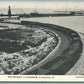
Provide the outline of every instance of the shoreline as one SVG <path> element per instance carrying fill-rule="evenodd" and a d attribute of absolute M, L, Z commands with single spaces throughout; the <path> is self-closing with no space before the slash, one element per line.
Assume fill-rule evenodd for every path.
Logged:
<path fill-rule="evenodd" d="M 67 68 L 70 69 L 73 66 L 73 63 L 75 63 L 77 61 L 77 59 L 79 59 L 80 56 L 80 54 L 75 54 L 78 53 L 79 50 L 79 53 L 81 53 L 82 52 L 82 44 L 79 35 L 75 32 L 75 34 L 77 34 L 77 37 L 79 38 L 80 41 L 79 42 L 80 42 L 80 44 L 81 45 L 80 48 L 78 47 L 78 50 L 77 51 L 76 50 L 74 54 L 71 57 L 73 58 L 70 58 L 70 57 L 66 57 L 67 55 L 64 56 L 66 58 L 66 61 L 65 62 L 63 61 L 63 62 L 61 62 L 61 65 L 59 64 L 58 66 L 60 66 L 60 67 L 57 67 L 57 69 L 55 68 L 57 64 L 54 65 L 53 68 L 51 68 L 51 72 L 50 73 L 48 73 L 49 71 L 46 71 L 46 74 L 53 74 L 54 75 L 55 74 L 55 75 L 58 74 L 58 75 L 60 74 L 60 75 L 65 74 L 67 70 L 66 68 L 65 65 L 67 65 L 66 63 L 69 63 L 69 64 L 72 63 L 71 65 L 68 65 Z M 48 27 L 49 28 L 51 27 L 51 28 L 54 28 L 56 25 L 51 25 L 51 24 L 44 24 L 44 23 L 39 23 L 39 22 L 32 22 L 32 21 L 23 21 L 23 23 L 22 24 L 31 24 L 31 25 L 37 25 L 38 24 L 38 26 Z M 57 26 L 58 28 L 55 28 L 56 29 L 60 31 L 63 32 L 63 31 L 66 32 L 67 31 L 67 33 L 71 34 L 69 32 L 71 31 L 74 32 L 73 30 L 62 27 L 61 26 Z M 62 69 L 64 69 L 64 73 L 63 70 L 61 71 L 61 66 L 63 67 Z M 76 39 L 74 39 L 73 44 Z M 74 55 L 77 55 L 77 57 L 75 57 Z M 69 61 L 70 59 L 72 59 L 72 61 Z M 75 46 L 73 46 L 73 49 Z M 74 35 L 71 33 L 72 35 Z M 71 37 L 74 38 L 74 37 Z M 60 28 L 58 29 L 58 28 Z M 60 30 L 60 29 L 62 29 Z M 58 59 L 56 58 L 56 59 Z M 73 59 L 75 59 L 73 60 Z M 49 63 L 48 64 L 49 65 Z M 68 66 L 70 66 L 68 67 Z M 54 71 L 54 70 L 56 70 Z M 69 31 L 70 30 L 70 31 Z M 67 50 L 67 49 L 66 49 Z M 58 57 L 59 58 L 59 57 Z M 60 58 L 61 59 L 61 58 Z M 63 58 L 62 59 L 63 59 Z M 56 60 L 55 60 L 56 61 Z M 73 63 L 72 62 L 73 62 Z M 43 66 L 42 66 L 43 67 Z M 66 69 L 66 70 L 65 70 Z M 60 71 L 59 71 L 60 70 Z M 39 71 L 38 71 L 39 72 Z M 53 71 L 53 72 L 52 72 Z M 52 73 L 51 72 L 52 72 Z M 41 75 L 41 74 L 40 75 Z"/>

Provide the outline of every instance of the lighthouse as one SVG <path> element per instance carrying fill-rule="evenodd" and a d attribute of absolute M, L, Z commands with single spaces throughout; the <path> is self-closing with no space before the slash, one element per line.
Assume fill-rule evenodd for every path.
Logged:
<path fill-rule="evenodd" d="M 11 7 L 9 5 L 8 10 L 8 15 L 10 19 L 11 16 Z"/>

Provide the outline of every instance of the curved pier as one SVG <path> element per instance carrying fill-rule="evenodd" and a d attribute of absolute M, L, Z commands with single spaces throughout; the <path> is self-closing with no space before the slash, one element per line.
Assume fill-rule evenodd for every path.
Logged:
<path fill-rule="evenodd" d="M 50 24 L 46 24 L 37 22 L 23 21 L 22 20 L 21 24 L 24 25 L 32 27 L 35 27 L 47 29 L 57 34 L 58 34 L 59 42 L 56 48 L 44 59 L 40 62 L 29 69 L 26 70 L 20 73 L 20 74 L 24 74 L 26 75 L 30 74 L 35 75 L 62 75 L 66 73 L 76 62 L 80 57 L 82 52 L 83 47 L 82 47 L 83 45 L 79 36 L 78 33 L 70 29 L 55 25 Z"/>

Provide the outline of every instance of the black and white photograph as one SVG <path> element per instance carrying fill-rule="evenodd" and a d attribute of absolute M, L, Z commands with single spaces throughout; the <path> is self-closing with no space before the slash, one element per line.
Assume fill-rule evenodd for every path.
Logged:
<path fill-rule="evenodd" d="M 84 41 L 84 2 L 82 1 L 76 1 L 71 0 L 61 1 L 59 0 L 55 1 L 48 1 L 42 0 L 44 1 L 35 0 L 37 1 L 32 0 L 28 1 L 13 1 L 9 0 L 11 1 L 0 1 L 0 76 L 10 75 L 28 75 L 26 76 L 30 75 L 34 76 L 37 75 L 44 76 L 42 75 L 48 76 L 46 75 L 52 76 L 56 75 L 60 76 L 60 75 L 64 76 L 77 75 L 84 75 L 84 49 L 83 51 L 84 45 L 83 47 Z"/>

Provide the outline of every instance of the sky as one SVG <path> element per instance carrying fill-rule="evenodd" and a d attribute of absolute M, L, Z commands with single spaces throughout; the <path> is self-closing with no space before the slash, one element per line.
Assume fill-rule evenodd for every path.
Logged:
<path fill-rule="evenodd" d="M 20 1 L 22 2 L 18 1 L 8 1 L 4 2 L 6 1 L 1 1 L 0 4 L 0 8 L 7 8 L 9 5 L 13 8 L 36 8 L 41 9 L 39 8 L 52 9 L 59 9 L 66 8 L 66 5 L 68 9 L 84 9 L 84 2 L 79 2 L 65 1 L 66 2 L 60 1 L 62 2 L 54 1 L 45 1 L 47 2 L 43 1 Z"/>
<path fill-rule="evenodd" d="M 67 7 L 68 10 L 77 9 L 84 10 L 84 0 L 78 1 L 80 0 L 76 0 L 72 1 L 70 0 L 64 1 L 66 0 L 62 1 L 64 0 L 60 1 L 62 0 L 56 1 L 58 0 L 50 1 L 46 0 L 42 1 L 44 0 L 40 1 L 39 0 L 37 1 L 33 0 L 29 1 L 28 0 L 24 1 L 20 1 L 16 0 L 18 1 L 12 0 L 8 1 L 6 0 L 4 1 L 0 1 L 0 9 L 5 8 L 7 9 L 9 5 L 10 5 L 12 9 L 15 8 L 23 8 L 21 9 L 25 8 L 29 9 L 27 8 L 32 9 L 36 8 L 39 9 L 53 9 L 57 10 L 62 9 L 66 9 Z"/>

